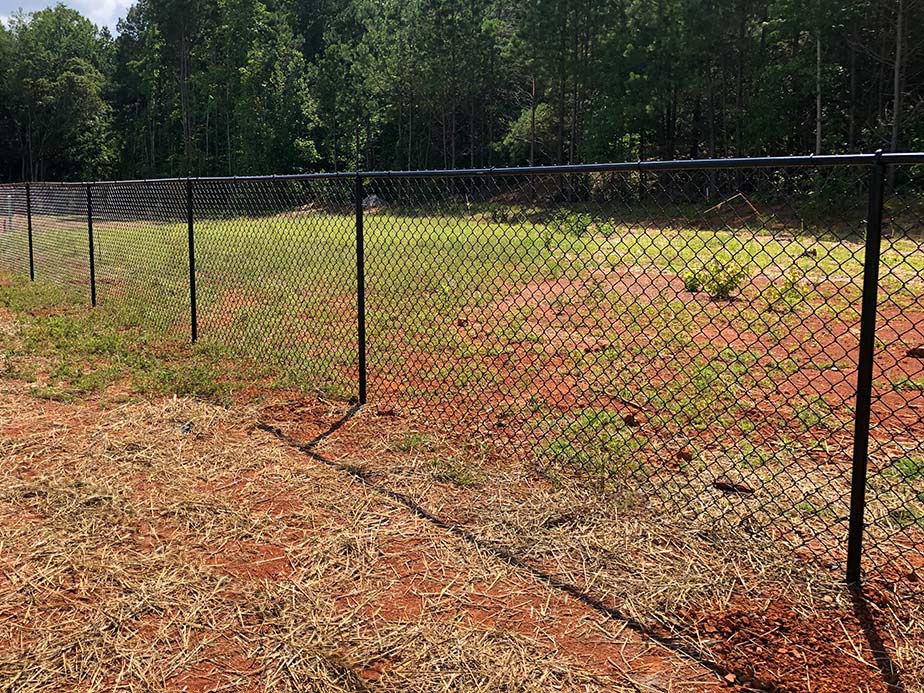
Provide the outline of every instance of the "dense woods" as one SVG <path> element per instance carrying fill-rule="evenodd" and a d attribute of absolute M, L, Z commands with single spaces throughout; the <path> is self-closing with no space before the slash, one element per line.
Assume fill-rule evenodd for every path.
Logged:
<path fill-rule="evenodd" d="M 15 16 L 0 32 L 0 179 L 19 180 L 265 173 L 362 168 L 445 168 L 610 160 L 921 149 L 924 144 L 924 0 L 582 0 L 138 0 L 113 36 L 65 6 Z"/>

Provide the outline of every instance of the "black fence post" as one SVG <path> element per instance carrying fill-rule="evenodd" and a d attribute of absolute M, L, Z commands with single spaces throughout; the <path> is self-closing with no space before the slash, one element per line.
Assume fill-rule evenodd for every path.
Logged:
<path fill-rule="evenodd" d="M 356 174 L 355 181 L 356 244 L 357 279 L 358 343 L 358 356 L 359 386 L 358 401 L 360 405 L 365 405 L 367 398 L 366 333 L 365 298 L 365 265 L 364 242 L 364 224 L 363 211 L 364 191 L 362 177 Z"/>
<path fill-rule="evenodd" d="M 97 304 L 96 283 L 93 220 L 92 199 L 91 184 L 86 185 L 87 209 L 88 240 L 89 244 L 89 267 L 90 275 L 91 305 L 95 308 Z"/>
<path fill-rule="evenodd" d="M 861 564 L 866 496 L 873 371 L 874 359 L 882 227 L 885 167 L 877 157 L 870 175 L 864 266 L 864 274 L 857 379 L 854 441 L 846 580 L 850 585 L 858 585 L 861 577 Z"/>
<path fill-rule="evenodd" d="M 196 344 L 198 337 L 197 306 L 195 249 L 194 234 L 193 195 L 193 182 L 191 178 L 187 178 L 186 185 L 187 207 L 188 245 L 189 271 L 189 282 L 191 322 L 191 343 Z"/>
<path fill-rule="evenodd" d="M 27 224 L 28 244 L 28 249 L 29 269 L 30 281 L 34 281 L 35 277 L 34 266 L 34 258 L 33 235 L 32 220 L 31 197 L 31 187 L 29 182 L 25 183 L 26 203 Z"/>

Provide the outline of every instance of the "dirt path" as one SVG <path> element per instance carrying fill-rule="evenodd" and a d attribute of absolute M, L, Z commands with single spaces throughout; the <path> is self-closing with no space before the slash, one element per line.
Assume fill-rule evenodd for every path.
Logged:
<path fill-rule="evenodd" d="M 697 691 L 725 687 L 713 673 L 487 551 L 481 551 L 446 528 L 440 528 L 351 475 L 310 457 L 258 426 L 258 410 L 246 407 L 228 409 L 183 398 L 113 404 L 119 398 L 68 404 L 34 398 L 25 386 L 6 380 L 0 394 L 0 688 L 22 690 L 428 690 L 562 690 Z"/>

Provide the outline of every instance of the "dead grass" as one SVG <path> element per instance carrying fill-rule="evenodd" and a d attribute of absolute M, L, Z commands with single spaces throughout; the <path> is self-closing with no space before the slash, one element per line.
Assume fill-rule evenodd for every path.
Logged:
<path fill-rule="evenodd" d="M 711 675 L 509 565 L 425 521 L 367 487 L 304 456 L 257 427 L 257 410 L 245 407 L 226 408 L 181 397 L 99 406 L 99 400 L 75 404 L 35 399 L 24 385 L 6 381 L 0 400 L 0 454 L 5 462 L 0 472 L 0 688 L 20 691 L 69 690 L 691 690 L 715 681 Z"/>
<path fill-rule="evenodd" d="M 638 507 L 630 498 L 560 479 L 553 485 L 512 460 L 482 460 L 477 470 L 482 480 L 475 488 L 455 483 L 434 483 L 431 459 L 464 455 L 466 450 L 430 434 L 425 450 L 407 450 L 404 444 L 408 422 L 366 411 L 319 444 L 317 452 L 355 470 L 381 488 L 396 490 L 447 523 L 461 528 L 482 546 L 501 547 L 535 571 L 588 596 L 632 622 L 643 624 L 651 633 L 673 639 L 706 660 L 717 662 L 760 690 L 837 691 L 849 680 L 853 690 L 924 690 L 924 595 L 918 582 L 870 583 L 859 601 L 843 586 L 840 563 L 818 564 L 809 550 L 800 556 L 758 525 L 748 535 L 735 521 L 724 525 L 692 505 L 686 513 L 667 506 Z M 298 422 L 276 409 L 266 414 L 294 439 L 307 439 Z M 730 646 L 734 635 L 755 628 L 753 639 Z M 762 619 L 780 618 L 780 625 L 762 628 Z"/>

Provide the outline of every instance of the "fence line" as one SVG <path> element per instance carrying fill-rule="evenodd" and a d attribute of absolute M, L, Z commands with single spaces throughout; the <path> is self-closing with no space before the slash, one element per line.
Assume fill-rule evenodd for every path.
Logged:
<path fill-rule="evenodd" d="M 0 269 L 67 286 L 89 285 L 91 305 L 139 301 L 152 323 L 176 324 L 178 306 L 187 303 L 190 340 L 212 339 L 332 385 L 349 381 L 360 404 L 366 404 L 369 371 L 376 379 L 371 398 L 410 406 L 466 435 L 501 410 L 516 421 L 517 432 L 494 436 L 497 446 L 523 447 L 549 467 L 643 490 L 646 499 L 681 508 L 695 500 L 719 522 L 734 517 L 740 529 L 767 515 L 778 527 L 780 541 L 841 559 L 843 547 L 834 530 L 847 514 L 846 580 L 859 583 L 869 489 L 877 504 L 875 548 L 918 569 L 924 556 L 924 426 L 912 400 L 924 387 L 913 353 L 924 308 L 918 274 L 924 267 L 921 227 L 924 154 L 872 154 L 409 172 L 365 172 L 0 186 L 10 210 L 5 236 L 0 238 Z M 910 198 L 885 189 L 888 167 L 902 170 Z M 795 427 L 793 451 L 760 463 Z M 676 453 L 676 469 L 668 475 L 652 463 Z M 813 465 L 814 443 L 832 448 Z M 870 479 L 871 428 L 878 462 Z M 882 277 L 884 212 L 889 234 Z M 85 220 L 74 193 L 85 192 Z M 852 338 L 859 299 L 859 339 Z M 849 458 L 849 488 L 841 486 Z M 874 417 L 874 405 L 893 407 Z M 877 315 L 888 334 L 877 334 Z M 24 220 L 26 237 L 15 235 Z"/>

